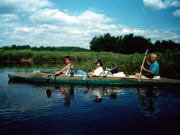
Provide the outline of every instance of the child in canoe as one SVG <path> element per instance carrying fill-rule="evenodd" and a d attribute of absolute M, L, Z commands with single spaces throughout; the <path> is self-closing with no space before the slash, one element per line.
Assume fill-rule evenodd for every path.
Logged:
<path fill-rule="evenodd" d="M 104 72 L 103 67 L 102 69 L 103 64 L 101 60 L 102 59 L 97 59 L 95 63 L 93 64 L 96 64 L 97 68 L 92 72 L 89 72 L 88 75 L 91 76 L 95 76 L 93 77 L 98 76 L 99 76 Z"/>
<path fill-rule="evenodd" d="M 70 56 L 66 56 L 65 58 L 64 56 L 64 60 L 66 64 L 66 66 L 60 70 L 55 73 L 55 75 L 64 74 L 64 75 L 68 75 L 71 67 L 72 67 Z"/>
<path fill-rule="evenodd" d="M 70 56 L 66 56 L 65 58 L 64 56 L 64 60 L 66 64 L 66 66 L 59 71 L 56 72 L 55 75 L 63 74 L 64 75 L 69 75 L 70 73 L 70 69 L 73 69 L 73 65 L 71 64 L 71 60 Z M 87 75 L 87 73 L 82 70 L 78 70 L 75 74 L 76 75 Z"/>

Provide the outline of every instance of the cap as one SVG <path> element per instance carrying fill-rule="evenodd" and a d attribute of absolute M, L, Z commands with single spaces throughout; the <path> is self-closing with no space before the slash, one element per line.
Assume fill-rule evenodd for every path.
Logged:
<path fill-rule="evenodd" d="M 96 59 L 96 60 L 95 64 L 100 63 L 102 63 L 102 60 L 100 59 Z"/>

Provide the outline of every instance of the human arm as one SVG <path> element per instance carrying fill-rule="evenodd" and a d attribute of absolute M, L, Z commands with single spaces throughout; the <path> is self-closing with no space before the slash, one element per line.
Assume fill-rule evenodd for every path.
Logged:
<path fill-rule="evenodd" d="M 63 73 L 63 75 L 66 71 L 68 67 L 68 66 L 65 67 L 55 73 L 57 75 L 61 73 Z"/>
<path fill-rule="evenodd" d="M 95 72 L 91 72 L 87 74 L 95 77 L 96 76 L 100 76 L 103 71 L 103 69 L 104 68 L 100 67 L 95 70 L 93 71 Z"/>
<path fill-rule="evenodd" d="M 150 65 L 152 64 L 148 61 L 147 56 L 144 56 L 145 60 L 149 67 Z"/>
<path fill-rule="evenodd" d="M 153 74 L 155 74 L 150 70 L 149 70 L 144 67 L 142 67 L 142 71 L 143 70 L 148 73 Z"/>
<path fill-rule="evenodd" d="M 93 72 L 89 72 L 88 75 L 92 76 L 96 76 Z"/>

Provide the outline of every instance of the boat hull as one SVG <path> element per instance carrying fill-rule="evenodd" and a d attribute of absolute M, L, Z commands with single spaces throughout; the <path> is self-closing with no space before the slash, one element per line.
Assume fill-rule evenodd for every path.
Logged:
<path fill-rule="evenodd" d="M 139 83 L 137 78 L 130 78 L 112 77 L 90 77 L 86 79 L 83 79 L 86 77 L 82 76 L 77 76 L 73 77 L 67 76 L 60 76 L 54 77 L 54 76 L 49 74 L 33 73 L 27 73 L 25 74 L 9 74 L 10 81 L 17 81 L 24 82 L 22 81 L 37 83 L 57 83 L 70 84 L 74 84 L 95 85 L 166 85 L 171 84 L 180 85 L 180 80 L 165 78 L 161 78 L 160 80 L 146 79 L 142 79 Z"/>

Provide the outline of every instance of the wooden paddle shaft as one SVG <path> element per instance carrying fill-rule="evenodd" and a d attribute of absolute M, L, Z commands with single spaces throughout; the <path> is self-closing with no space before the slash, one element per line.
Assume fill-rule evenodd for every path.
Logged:
<path fill-rule="evenodd" d="M 139 75 L 138 81 L 140 82 L 141 80 L 142 71 L 142 67 L 143 67 L 145 62 L 145 58 L 144 57 L 142 64 Z M 145 57 L 146 56 L 149 50 L 148 48 L 145 53 Z"/>

